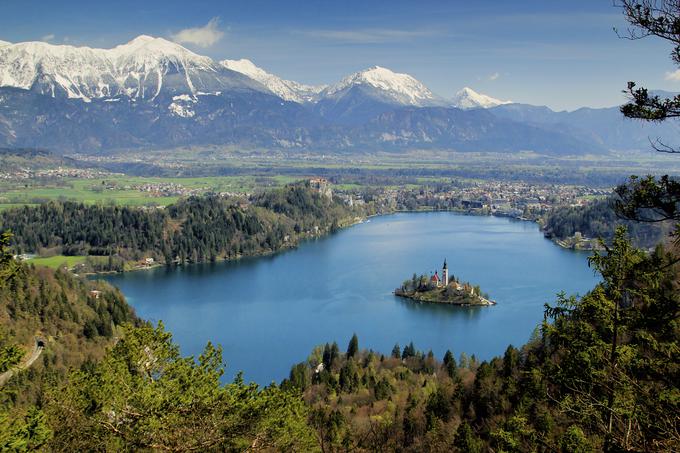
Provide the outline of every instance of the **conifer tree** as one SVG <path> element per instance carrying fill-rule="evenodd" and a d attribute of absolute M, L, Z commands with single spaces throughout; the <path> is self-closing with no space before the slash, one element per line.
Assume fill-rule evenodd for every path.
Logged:
<path fill-rule="evenodd" d="M 401 358 L 401 350 L 399 345 L 397 342 L 393 348 L 391 354 L 392 357 L 395 358 Z"/>
<path fill-rule="evenodd" d="M 358 338 L 356 334 L 355 335 L 354 333 L 349 342 L 347 350 L 347 355 L 349 358 L 353 358 L 357 353 L 359 349 Z"/>
<path fill-rule="evenodd" d="M 645 177 L 632 176 L 627 183 L 618 186 L 615 190 L 619 197 L 616 206 L 617 212 L 624 218 L 647 222 L 657 222 L 665 220 L 680 221 L 680 181 L 667 175 L 656 178 L 650 175 Z M 675 65 L 680 68 L 680 0 L 618 0 L 614 3 L 622 9 L 625 17 L 631 27 L 623 37 L 635 40 L 653 36 L 669 42 L 673 47 L 671 58 Z M 620 108 L 624 116 L 645 121 L 658 122 L 677 119 L 680 115 L 680 94 L 670 98 L 664 98 L 651 93 L 647 88 L 637 87 L 637 83 L 630 81 L 625 92 L 630 96 L 630 102 Z M 656 151 L 667 153 L 680 153 L 679 143 L 668 142 L 668 138 L 657 137 L 651 144 Z M 678 224 L 675 234 L 676 243 L 680 244 L 680 224 Z"/>

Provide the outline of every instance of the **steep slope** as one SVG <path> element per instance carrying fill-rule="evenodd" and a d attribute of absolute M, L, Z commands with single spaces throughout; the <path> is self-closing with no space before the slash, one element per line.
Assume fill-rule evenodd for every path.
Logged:
<path fill-rule="evenodd" d="M 196 95 L 200 92 L 214 92 L 227 89 L 265 91 L 263 86 L 239 73 L 226 69 L 209 58 L 195 54 L 179 45 L 163 39 L 142 35 L 125 44 L 109 49 L 98 49 L 50 44 L 42 42 L 26 42 L 0 46 L 0 87 L 20 88 L 55 97 L 77 98 L 87 101 L 94 99 L 124 97 L 138 99 L 152 99 L 163 93 Z"/>
<path fill-rule="evenodd" d="M 316 100 L 320 92 L 327 88 L 327 85 L 314 86 L 301 84 L 297 82 L 283 79 L 264 70 L 258 67 L 248 59 L 241 59 L 239 60 L 224 60 L 219 63 L 227 69 L 241 73 L 259 82 L 276 95 L 285 100 L 299 103 L 310 102 Z"/>
<path fill-rule="evenodd" d="M 431 105 L 437 100 L 434 94 L 423 84 L 408 74 L 396 73 L 386 68 L 374 66 L 365 70 L 349 75 L 337 84 L 328 88 L 323 92 L 323 96 L 329 98 L 338 98 L 356 86 L 364 86 L 372 88 L 377 95 L 396 104 L 419 106 Z"/>
<path fill-rule="evenodd" d="M 426 106 L 439 105 L 442 101 L 423 84 L 408 74 L 396 73 L 386 68 L 375 66 L 365 70 L 349 75 L 338 83 L 329 87 L 320 94 L 320 99 L 314 110 L 328 120 L 345 124 L 360 124 L 380 114 L 396 107 L 409 106 L 422 107 Z"/>
<path fill-rule="evenodd" d="M 238 144 L 244 147 L 301 147 L 308 143 L 308 134 L 301 124 L 311 128 L 318 122 L 305 108 L 295 103 L 285 103 L 279 98 L 270 94 L 251 91 L 230 91 L 212 95 L 160 95 L 152 101 L 140 102 L 125 98 L 112 102 L 108 99 L 93 99 L 89 104 L 79 99 L 55 98 L 16 88 L 0 88 L 0 139 L 3 146 L 22 147 L 38 147 L 61 151 L 78 151 L 89 153 L 119 149 L 210 144 Z"/>
<path fill-rule="evenodd" d="M 70 368 L 78 368 L 86 362 L 99 359 L 113 342 L 120 325 L 127 322 L 138 322 L 134 312 L 127 304 L 120 291 L 101 281 L 97 282 L 76 278 L 65 271 L 22 265 L 11 279 L 0 286 L 0 331 L 8 332 L 11 342 L 22 346 L 24 353 L 33 349 L 37 337 L 44 345 L 43 355 L 31 366 L 30 372 L 16 373 L 7 383 L 4 388 L 14 389 L 21 388 L 13 403 L 21 405 L 34 402 L 40 395 L 45 381 L 64 373 Z"/>
<path fill-rule="evenodd" d="M 469 87 L 465 87 L 457 92 L 452 99 L 452 105 L 457 108 L 463 109 L 484 108 L 489 108 L 505 104 L 510 104 L 512 101 L 504 101 L 482 94 L 476 92 Z"/>

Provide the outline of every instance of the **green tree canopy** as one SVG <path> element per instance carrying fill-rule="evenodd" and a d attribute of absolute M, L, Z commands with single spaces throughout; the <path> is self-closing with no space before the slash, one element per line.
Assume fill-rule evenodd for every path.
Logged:
<path fill-rule="evenodd" d="M 219 382 L 223 372 L 221 349 L 208 344 L 198 359 L 180 357 L 179 350 L 161 324 L 154 328 L 148 324 L 138 328 L 126 327 L 123 337 L 92 370 L 75 372 L 50 395 L 48 407 L 49 419 L 55 434 L 52 444 L 54 449 L 76 451 L 153 449 L 177 451 L 244 451 L 248 448 L 303 451 L 314 450 L 315 442 L 307 425 L 307 410 L 300 398 L 275 386 L 260 390 L 256 384 L 245 384 L 239 376 L 232 384 L 223 385 Z"/>
<path fill-rule="evenodd" d="M 657 221 L 669 219 L 680 220 L 680 182 L 666 175 L 659 178 L 649 176 L 645 178 L 633 177 L 626 183 L 619 186 L 616 191 L 620 198 L 616 205 L 618 213 L 625 218 L 646 221 Z M 641 39 L 651 36 L 663 39 L 672 45 L 671 58 L 680 71 L 680 0 L 618 0 L 615 4 L 622 8 L 625 18 L 631 26 L 623 37 L 630 39 Z M 668 99 L 650 93 L 647 88 L 637 87 L 637 83 L 630 81 L 626 89 L 631 101 L 620 108 L 623 115 L 629 118 L 659 122 L 680 117 L 680 94 Z M 664 138 L 652 139 L 652 147 L 657 151 L 669 153 L 678 153 L 677 144 L 667 143 Z M 680 230 L 676 230 L 676 241 L 680 241 Z"/>

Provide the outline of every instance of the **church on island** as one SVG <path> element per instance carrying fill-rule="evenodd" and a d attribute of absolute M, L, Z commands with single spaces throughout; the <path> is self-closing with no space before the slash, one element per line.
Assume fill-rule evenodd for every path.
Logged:
<path fill-rule="evenodd" d="M 449 282 L 449 278 L 448 267 L 446 259 L 445 258 L 443 265 L 441 279 L 437 270 L 432 276 L 430 280 L 432 285 L 436 287 L 444 287 L 448 286 Z"/>
<path fill-rule="evenodd" d="M 462 283 L 454 276 L 449 274 L 449 270 L 446 258 L 439 274 L 439 269 L 429 275 L 421 275 L 413 274 L 412 278 L 404 281 L 401 286 L 395 289 L 394 295 L 407 298 L 420 302 L 426 302 L 443 303 L 463 306 L 478 305 L 495 305 L 494 301 L 488 299 L 488 296 L 482 294 L 481 290 L 478 286 L 474 286 L 467 282 Z"/>
<path fill-rule="evenodd" d="M 450 280 L 448 266 L 446 258 L 445 259 L 442 267 L 441 276 L 436 269 L 429 281 L 429 289 L 444 288 L 451 287 L 456 290 L 463 291 L 471 296 L 481 296 L 481 294 L 475 294 L 475 287 L 467 283 L 461 285 L 455 278 Z"/>

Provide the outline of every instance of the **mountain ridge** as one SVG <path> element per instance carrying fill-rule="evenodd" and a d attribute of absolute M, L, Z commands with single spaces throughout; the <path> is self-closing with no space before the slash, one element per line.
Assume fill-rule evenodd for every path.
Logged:
<path fill-rule="evenodd" d="M 273 93 L 285 100 L 299 103 L 312 102 L 317 99 L 320 93 L 327 88 L 327 85 L 306 85 L 293 81 L 284 79 L 268 72 L 257 66 L 250 60 L 244 58 L 237 60 L 221 60 L 219 63 L 226 68 L 243 74 L 259 82 L 266 87 Z"/>
<path fill-rule="evenodd" d="M 225 88 L 264 91 L 264 87 L 257 82 L 238 73 L 219 66 L 210 58 L 196 54 L 178 44 L 164 39 L 141 35 L 127 43 L 108 49 L 57 45 L 41 42 L 25 42 L 0 46 L 0 86 L 20 88 L 56 97 L 61 96 L 78 99 L 88 102 L 95 98 L 111 98 L 122 97 L 148 99 L 157 97 L 162 89 L 179 94 L 195 94 L 200 91 L 214 91 Z"/>
<path fill-rule="evenodd" d="M 358 71 L 329 86 L 308 86 L 272 75 L 247 59 L 215 61 L 165 39 L 143 35 L 109 50 L 34 42 L 0 45 L 0 146 L 43 147 L 61 153 L 70 151 L 99 153 L 115 150 L 196 145 L 234 145 L 245 148 L 343 152 L 432 148 L 497 152 L 532 151 L 554 154 L 604 153 L 612 150 L 647 149 L 650 136 L 680 136 L 680 128 L 674 123 L 646 126 L 624 120 L 616 109 L 579 109 L 572 112 L 555 112 L 546 107 L 510 103 L 464 88 L 451 100 L 442 99 L 414 77 L 377 66 Z"/>
<path fill-rule="evenodd" d="M 452 100 L 453 106 L 461 109 L 482 108 L 490 108 L 506 104 L 511 104 L 514 102 L 500 100 L 484 94 L 481 94 L 468 87 L 464 87 L 455 94 Z"/>

